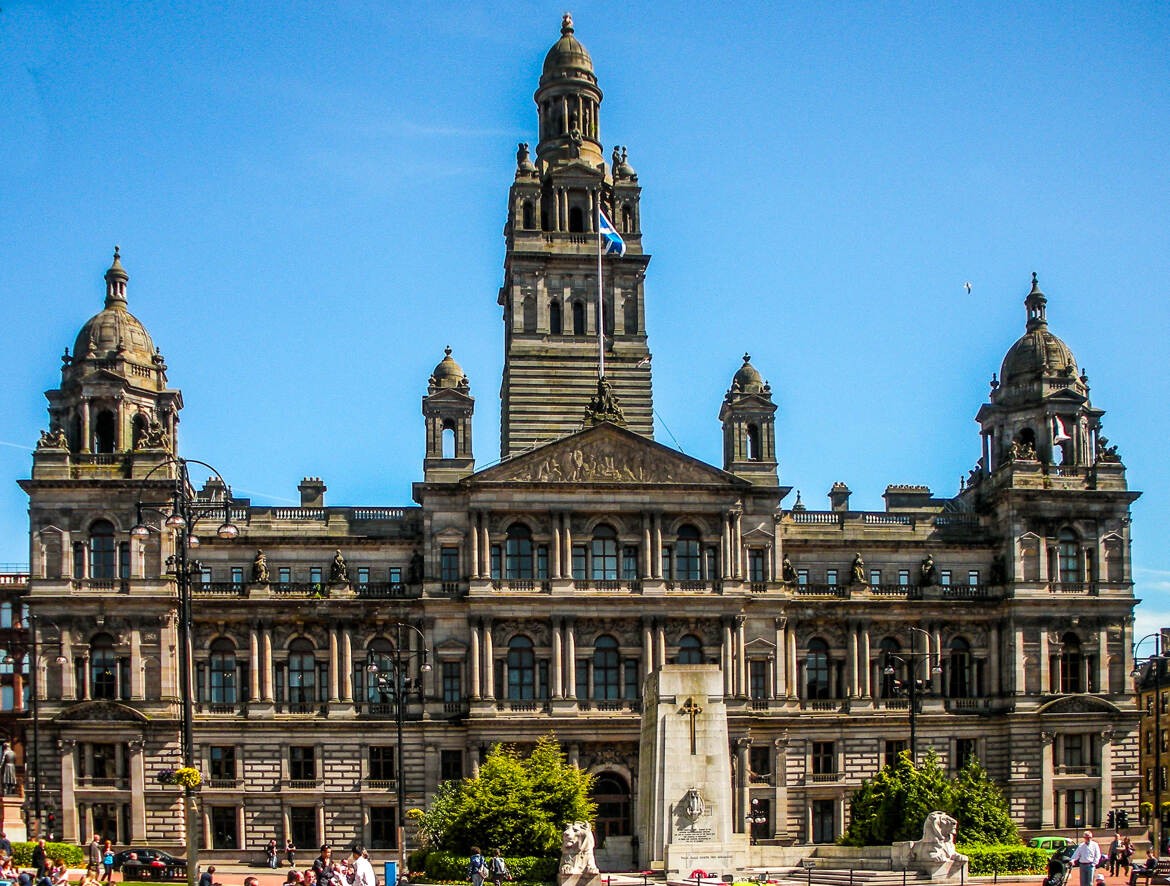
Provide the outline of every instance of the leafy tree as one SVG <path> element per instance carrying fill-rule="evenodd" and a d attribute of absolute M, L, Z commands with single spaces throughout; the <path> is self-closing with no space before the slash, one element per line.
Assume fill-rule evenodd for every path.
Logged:
<path fill-rule="evenodd" d="M 561 833 L 566 823 L 577 820 L 592 820 L 596 808 L 587 795 L 593 777 L 566 762 L 558 741 L 551 734 L 540 739 L 529 755 L 523 757 L 513 746 L 501 744 L 492 748 L 475 778 L 443 783 L 426 812 L 412 811 L 410 817 L 418 823 L 420 833 L 431 848 L 464 852 L 469 846 L 498 847 L 508 856 L 537 856 L 555 854 L 559 849 Z"/>
<path fill-rule="evenodd" d="M 1014 844 L 1019 842 L 1018 832 L 1010 817 L 1006 799 L 975 758 L 969 758 L 956 779 L 947 778 L 934 752 L 927 753 L 920 767 L 914 767 L 908 751 L 903 751 L 896 760 L 887 765 L 871 780 L 865 780 L 850 800 L 851 822 L 840 842 L 848 845 L 887 845 L 894 842 L 920 839 L 922 824 L 930 812 L 938 810 L 950 813 L 957 821 L 959 839 L 966 844 Z"/>

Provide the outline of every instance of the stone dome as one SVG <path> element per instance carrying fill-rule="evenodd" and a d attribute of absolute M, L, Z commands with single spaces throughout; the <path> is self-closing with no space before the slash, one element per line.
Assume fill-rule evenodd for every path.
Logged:
<path fill-rule="evenodd" d="M 546 76 L 568 69 L 581 70 L 593 74 L 592 60 L 587 50 L 573 35 L 574 31 L 571 14 L 566 13 L 562 19 L 561 37 L 550 49 L 544 61 L 542 73 Z"/>
<path fill-rule="evenodd" d="M 735 374 L 732 381 L 731 390 L 736 392 L 751 393 L 759 393 L 764 391 L 765 385 L 763 378 L 750 362 L 750 354 L 745 353 L 743 358 L 744 363 Z"/>
<path fill-rule="evenodd" d="M 459 388 L 467 385 L 467 380 L 464 371 L 456 361 L 451 357 L 452 349 L 448 345 L 445 349 L 445 356 L 435 368 L 431 376 L 431 385 L 436 388 Z"/>
<path fill-rule="evenodd" d="M 1032 287 L 1025 300 L 1027 311 L 1027 324 L 1025 333 L 1009 349 L 1001 365 L 1000 383 L 1005 386 L 1046 376 L 1061 375 L 1076 377 L 1078 363 L 1070 349 L 1061 339 L 1049 331 L 1046 318 L 1046 296 L 1039 288 L 1037 278 L 1033 273 Z"/>
<path fill-rule="evenodd" d="M 128 311 L 125 290 L 128 275 L 120 263 L 120 257 L 116 248 L 113 262 L 106 274 L 107 291 L 104 309 L 87 321 L 80 330 L 75 340 L 73 353 L 76 360 L 88 358 L 102 359 L 114 356 L 120 351 L 124 359 L 148 366 L 152 365 L 155 349 L 152 339 L 141 322 Z"/>

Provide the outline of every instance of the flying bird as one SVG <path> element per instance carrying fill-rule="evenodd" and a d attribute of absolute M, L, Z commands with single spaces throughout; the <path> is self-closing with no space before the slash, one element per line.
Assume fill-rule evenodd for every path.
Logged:
<path fill-rule="evenodd" d="M 972 290 L 972 282 L 965 282 L 963 285 L 968 295 L 970 295 Z"/>
<path fill-rule="evenodd" d="M 648 355 L 639 361 L 636 368 L 640 368 L 644 366 L 649 366 L 651 362 L 652 355 Z"/>

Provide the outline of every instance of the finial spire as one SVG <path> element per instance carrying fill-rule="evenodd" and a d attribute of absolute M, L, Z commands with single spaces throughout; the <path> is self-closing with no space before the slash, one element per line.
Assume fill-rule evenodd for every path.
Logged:
<path fill-rule="evenodd" d="M 561 30 L 562 36 L 567 36 L 574 33 L 573 21 L 571 12 L 567 11 L 563 14 Z"/>
<path fill-rule="evenodd" d="M 745 364 L 750 362 L 750 353 L 746 352 L 743 356 L 743 360 Z"/>
<path fill-rule="evenodd" d="M 116 305 L 124 307 L 126 303 L 126 284 L 128 280 L 128 276 L 120 261 L 120 247 L 115 245 L 112 263 L 105 276 L 107 287 L 105 303 L 106 308 Z"/>
<path fill-rule="evenodd" d="M 1036 272 L 1032 272 L 1032 287 L 1025 300 L 1027 315 L 1027 324 L 1026 328 L 1029 332 L 1046 326 L 1046 295 L 1040 290 Z"/>
<path fill-rule="evenodd" d="M 444 350 L 445 356 L 449 357 L 452 353 L 452 348 L 448 345 L 447 345 Z"/>

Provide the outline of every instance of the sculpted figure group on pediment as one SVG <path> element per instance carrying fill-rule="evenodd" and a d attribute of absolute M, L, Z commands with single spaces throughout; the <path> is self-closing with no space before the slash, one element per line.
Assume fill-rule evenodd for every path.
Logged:
<path fill-rule="evenodd" d="M 613 440 L 586 442 L 578 448 L 560 448 L 522 460 L 500 478 L 519 481 L 583 483 L 590 482 L 665 483 L 710 480 L 709 476 L 696 467 L 656 457 L 646 449 L 615 446 Z"/>

